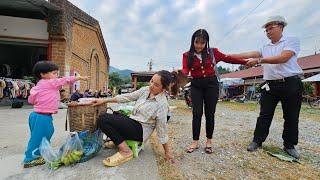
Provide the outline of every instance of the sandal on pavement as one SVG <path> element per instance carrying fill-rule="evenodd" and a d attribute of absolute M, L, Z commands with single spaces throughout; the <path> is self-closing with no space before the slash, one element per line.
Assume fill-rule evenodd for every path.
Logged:
<path fill-rule="evenodd" d="M 45 160 L 41 157 L 38 158 L 33 160 L 32 160 L 23 164 L 24 169 L 25 168 L 28 168 L 36 166 L 45 164 Z"/>
<path fill-rule="evenodd" d="M 205 149 L 205 153 L 209 154 L 213 153 L 213 150 L 211 146 L 206 146 L 208 147 L 205 147 L 204 151 Z"/>
<path fill-rule="evenodd" d="M 113 141 L 106 141 L 103 146 L 105 149 L 110 149 L 115 148 L 115 143 L 114 145 Z"/>
<path fill-rule="evenodd" d="M 186 151 L 187 153 L 191 153 L 195 151 L 195 150 L 200 148 L 198 147 L 200 146 L 194 147 L 189 146 Z"/>
<path fill-rule="evenodd" d="M 112 167 L 121 165 L 122 164 L 132 159 L 133 159 L 133 154 L 129 155 L 131 156 L 126 157 L 121 154 L 121 153 L 118 152 L 113 155 L 109 157 L 104 160 L 103 159 L 103 164 L 106 166 Z"/>

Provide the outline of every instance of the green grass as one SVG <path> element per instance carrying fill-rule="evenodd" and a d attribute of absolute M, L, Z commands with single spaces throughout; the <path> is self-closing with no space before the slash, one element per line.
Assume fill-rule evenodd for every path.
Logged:
<path fill-rule="evenodd" d="M 260 108 L 260 105 L 257 103 L 252 102 L 246 103 L 242 103 L 226 101 L 219 102 L 219 103 L 233 110 L 244 111 L 254 111 L 259 112 Z M 310 106 L 306 104 L 302 104 L 300 112 L 300 119 L 302 120 L 307 119 L 309 120 L 320 121 L 320 109 L 311 108 Z M 279 103 L 276 108 L 275 113 L 275 117 L 280 118 L 282 118 L 282 108 L 281 103 Z"/>
<path fill-rule="evenodd" d="M 242 103 L 226 101 L 220 101 L 222 102 L 218 102 L 218 104 L 222 104 L 227 106 L 234 110 L 245 111 L 254 111 L 259 110 L 260 107 L 258 103 L 252 102 L 246 103 Z"/>

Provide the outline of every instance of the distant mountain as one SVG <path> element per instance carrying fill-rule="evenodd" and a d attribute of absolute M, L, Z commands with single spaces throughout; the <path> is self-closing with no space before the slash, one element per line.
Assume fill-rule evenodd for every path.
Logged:
<path fill-rule="evenodd" d="M 122 77 L 130 77 L 131 76 L 131 72 L 133 72 L 133 71 L 128 69 L 122 70 L 119 69 L 114 67 L 110 66 L 109 71 L 111 73 L 116 72 Z"/>
<path fill-rule="evenodd" d="M 112 66 L 110 66 L 109 69 L 109 73 L 116 72 L 122 71 L 121 70 Z"/>
<path fill-rule="evenodd" d="M 121 74 L 119 75 L 125 77 L 130 77 L 131 76 L 131 72 L 134 72 L 132 70 L 126 69 L 124 70 L 122 70 L 117 73 Z"/>

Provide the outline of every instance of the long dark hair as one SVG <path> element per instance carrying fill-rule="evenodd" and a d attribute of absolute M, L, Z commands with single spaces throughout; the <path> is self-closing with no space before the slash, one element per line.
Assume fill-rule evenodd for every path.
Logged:
<path fill-rule="evenodd" d="M 194 42 L 196 38 L 203 38 L 206 42 L 205 48 L 204 48 L 201 53 L 202 61 L 202 62 L 204 65 L 207 58 L 207 51 L 209 47 L 209 36 L 208 32 L 204 29 L 199 29 L 193 33 L 191 41 L 191 44 L 188 55 L 188 67 L 191 68 L 193 64 L 195 48 L 194 46 Z"/>

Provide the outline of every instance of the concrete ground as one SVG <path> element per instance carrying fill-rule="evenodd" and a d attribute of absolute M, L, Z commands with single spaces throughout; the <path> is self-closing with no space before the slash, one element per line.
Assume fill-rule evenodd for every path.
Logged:
<path fill-rule="evenodd" d="M 28 117 L 29 114 L 32 110 L 32 106 L 25 106 L 21 109 L 12 109 L 8 106 L 2 106 L 0 109 L 0 179 L 66 179 L 117 179 L 160 179 L 158 172 L 155 156 L 149 143 L 145 144 L 145 149 L 140 153 L 139 157 L 134 159 L 119 167 L 108 168 L 103 166 L 102 161 L 105 157 L 109 156 L 116 152 L 116 149 L 106 150 L 102 149 L 96 157 L 86 162 L 74 165 L 75 166 L 62 167 L 55 171 L 52 171 L 45 165 L 24 169 L 21 163 L 24 157 L 24 153 L 27 142 L 29 138 Z M 59 110 L 59 113 L 53 116 L 54 120 L 55 132 L 52 138 L 52 147 L 59 147 L 64 143 L 67 133 L 64 129 L 65 127 L 66 109 L 63 110 Z"/>

